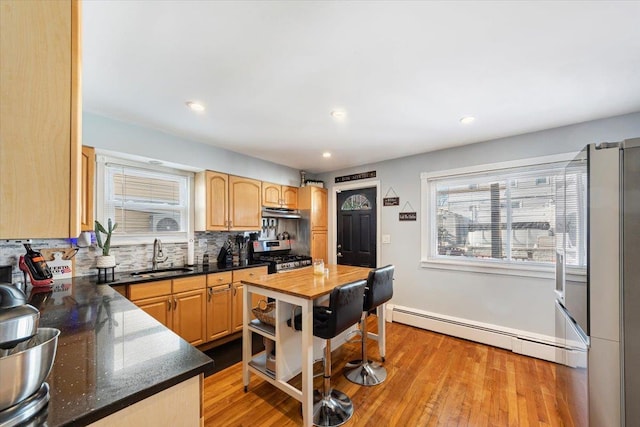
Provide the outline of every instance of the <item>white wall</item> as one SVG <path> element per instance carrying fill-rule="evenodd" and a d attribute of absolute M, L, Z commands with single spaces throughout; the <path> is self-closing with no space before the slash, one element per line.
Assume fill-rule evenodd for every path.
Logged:
<path fill-rule="evenodd" d="M 381 207 L 380 232 L 391 236 L 391 243 L 381 245 L 381 266 L 391 263 L 396 266 L 393 303 L 417 309 L 537 334 L 554 336 L 554 280 L 440 270 L 420 267 L 420 226 L 421 216 L 420 173 L 556 154 L 576 152 L 588 143 L 619 140 L 640 136 L 640 112 L 627 115 L 490 141 L 398 159 L 320 175 L 331 195 L 335 176 L 376 170 L 383 197 L 391 186 L 400 198 L 400 207 Z M 398 222 L 398 214 L 407 200 L 418 214 L 418 222 Z M 335 236 L 335 230 L 329 230 L 330 236 Z"/>
<path fill-rule="evenodd" d="M 174 163 L 203 170 L 205 169 L 287 185 L 300 186 L 300 175 L 298 170 L 244 155 L 195 141 L 185 139 L 160 131 L 86 112 L 83 112 L 83 145 Z"/>

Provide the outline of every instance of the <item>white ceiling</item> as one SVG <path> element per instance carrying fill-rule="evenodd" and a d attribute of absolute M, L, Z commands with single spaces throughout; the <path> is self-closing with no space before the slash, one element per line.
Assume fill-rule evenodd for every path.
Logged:
<path fill-rule="evenodd" d="M 87 111 L 162 130 L 166 132 L 313 173 L 328 171 L 459 145 L 633 112 L 640 110 L 640 1 L 492 2 L 335 1 L 84 1 L 83 6 L 83 103 Z M 205 104 L 206 112 L 197 114 L 187 109 L 184 102 L 192 100 Z M 330 114 L 332 110 L 346 110 L 346 119 L 337 122 Z M 472 125 L 461 125 L 458 119 L 469 114 L 478 118 Z M 330 159 L 321 158 L 324 151 L 333 153 Z"/>

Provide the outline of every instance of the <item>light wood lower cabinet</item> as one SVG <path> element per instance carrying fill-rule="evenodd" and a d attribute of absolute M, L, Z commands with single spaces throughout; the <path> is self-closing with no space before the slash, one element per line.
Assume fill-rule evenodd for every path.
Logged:
<path fill-rule="evenodd" d="M 156 297 L 133 301 L 140 309 L 141 309 L 168 328 L 173 330 L 173 321 L 172 317 L 173 313 L 171 309 L 173 304 L 173 299 L 172 295 L 168 295 L 164 296 Z"/>
<path fill-rule="evenodd" d="M 231 292 L 232 272 L 213 273 L 207 276 L 207 337 L 207 341 L 212 341 L 223 337 L 231 333 Z"/>
<path fill-rule="evenodd" d="M 243 323 L 243 311 L 244 307 L 243 302 L 243 297 L 244 285 L 240 282 L 243 280 L 247 280 L 254 277 L 268 274 L 268 266 L 261 266 L 233 271 L 233 282 L 232 286 L 233 290 L 232 299 L 232 332 L 242 331 Z M 252 297 L 252 307 L 258 306 L 258 301 L 263 297 L 259 295 L 255 294 Z"/>
<path fill-rule="evenodd" d="M 328 231 L 324 230 L 311 231 L 311 255 L 312 259 L 322 259 L 326 262 L 328 262 L 327 237 L 327 232 Z"/>
<path fill-rule="evenodd" d="M 204 343 L 206 338 L 206 291 L 204 288 L 198 290 L 183 292 L 174 295 L 173 330 L 192 345 L 198 345 Z"/>
<path fill-rule="evenodd" d="M 238 331 L 242 331 L 243 317 L 243 287 L 242 280 L 256 276 L 267 275 L 267 266 L 262 266 L 238 270 L 209 274 L 205 276 L 193 276 L 171 280 L 164 280 L 142 284 L 128 286 L 127 297 L 140 308 L 193 345 L 198 345 L 219 339 Z M 261 295 L 253 295 L 253 306 L 257 305 Z"/>
<path fill-rule="evenodd" d="M 129 298 L 139 307 L 167 327 L 171 329 L 192 345 L 198 345 L 206 342 L 206 317 L 207 313 L 206 290 L 206 276 L 195 276 L 181 279 L 166 280 L 137 285 L 130 285 L 128 291 Z"/>

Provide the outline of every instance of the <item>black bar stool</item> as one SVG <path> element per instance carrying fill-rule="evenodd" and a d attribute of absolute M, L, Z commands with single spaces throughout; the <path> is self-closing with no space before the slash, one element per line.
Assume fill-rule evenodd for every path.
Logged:
<path fill-rule="evenodd" d="M 322 306 L 314 306 L 313 322 L 314 326 L 313 335 L 326 340 L 324 360 L 323 390 L 314 392 L 313 423 L 317 426 L 338 426 L 350 419 L 353 413 L 353 405 L 349 397 L 338 390 L 332 389 L 330 384 L 331 372 L 331 339 L 338 335 L 353 325 L 359 322 L 362 312 L 362 298 L 366 284 L 366 280 L 360 280 L 337 287 L 332 290 L 328 307 Z"/>
<path fill-rule="evenodd" d="M 362 339 L 361 344 L 361 359 L 348 363 L 345 368 L 345 376 L 352 382 L 362 385 L 368 386 L 380 384 L 386 379 L 387 373 L 385 368 L 367 358 L 367 317 L 369 313 L 392 298 L 393 294 L 393 276 L 395 267 L 391 265 L 372 270 L 368 275 L 367 285 L 365 289 L 363 309 L 361 324 Z"/>

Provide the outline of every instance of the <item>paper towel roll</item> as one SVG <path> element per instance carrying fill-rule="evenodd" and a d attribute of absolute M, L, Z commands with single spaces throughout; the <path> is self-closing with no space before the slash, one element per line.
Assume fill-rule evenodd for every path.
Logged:
<path fill-rule="evenodd" d="M 194 265 L 194 238 L 189 238 L 188 241 L 187 261 L 187 265 L 191 266 Z"/>

